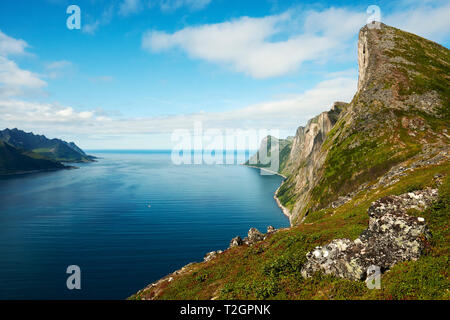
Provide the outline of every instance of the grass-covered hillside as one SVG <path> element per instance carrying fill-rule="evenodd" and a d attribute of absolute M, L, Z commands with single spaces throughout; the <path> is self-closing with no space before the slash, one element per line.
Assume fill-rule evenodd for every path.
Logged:
<path fill-rule="evenodd" d="M 131 299 L 363 299 L 450 299 L 449 263 L 450 235 L 448 223 L 450 219 L 450 178 L 446 176 L 439 188 L 440 197 L 433 205 L 419 215 L 428 221 L 432 236 L 423 255 L 419 260 L 400 263 L 381 276 L 381 290 L 369 290 L 363 281 L 354 281 L 321 274 L 305 280 L 299 272 L 306 260 L 305 255 L 317 245 L 322 245 L 335 238 L 347 238 L 354 239 L 367 227 L 368 219 L 367 210 L 371 202 L 386 195 L 400 194 L 429 186 L 436 187 L 439 181 L 435 177 L 447 175 L 450 171 L 450 163 L 420 168 L 389 187 L 381 187 L 362 193 L 339 208 L 322 210 L 311 213 L 301 225 L 282 230 L 272 234 L 265 240 L 253 246 L 240 246 L 229 249 L 211 261 L 191 264 L 177 274 L 172 274 L 163 279 L 157 286 L 147 288 L 134 295 Z M 418 215 L 417 211 L 410 215 Z"/>
<path fill-rule="evenodd" d="M 16 129 L 7 129 L 0 131 L 0 140 L 8 143 L 16 148 L 28 151 L 58 162 L 91 162 L 94 158 L 85 154 L 83 150 L 82 150 L 72 142 L 68 143 L 59 139 L 49 139 L 42 135 L 34 135 L 33 133 L 29 133 Z"/>
<path fill-rule="evenodd" d="M 26 152 L 18 149 L 0 140 L 0 175 L 7 174 L 21 173 L 35 171 L 49 170 L 60 169 L 65 168 L 65 166 L 57 162 L 44 158 L 38 154 L 30 152 Z"/>
<path fill-rule="evenodd" d="M 381 29 L 369 29 L 365 26 L 360 33 L 360 45 L 364 43 L 360 57 L 360 86 L 352 101 L 340 114 L 337 121 L 321 145 L 316 157 L 318 161 L 297 161 L 297 168 L 290 173 L 287 180 L 277 193 L 282 204 L 291 210 L 293 216 L 291 221 L 298 224 L 308 213 L 328 206 L 340 197 L 349 196 L 389 171 L 394 166 L 418 154 L 427 153 L 434 148 L 449 145 L 450 139 L 450 51 L 444 47 L 415 35 L 390 27 L 382 25 Z"/>

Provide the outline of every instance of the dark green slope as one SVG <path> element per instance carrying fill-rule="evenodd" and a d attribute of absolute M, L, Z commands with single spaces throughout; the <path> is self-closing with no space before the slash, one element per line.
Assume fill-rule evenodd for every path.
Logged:
<path fill-rule="evenodd" d="M 94 157 L 87 155 L 77 146 L 72 142 L 68 143 L 59 139 L 49 139 L 42 135 L 34 135 L 33 133 L 29 133 L 16 129 L 6 129 L 0 132 L 0 139 L 15 147 L 16 148 L 39 154 L 45 157 L 56 161 L 65 162 L 88 162 L 93 161 Z"/>
<path fill-rule="evenodd" d="M 28 172 L 48 170 L 53 170 L 67 168 L 63 165 L 61 163 L 46 159 L 38 155 L 30 153 L 26 154 L 20 150 L 0 140 L 0 175 L 21 173 Z"/>

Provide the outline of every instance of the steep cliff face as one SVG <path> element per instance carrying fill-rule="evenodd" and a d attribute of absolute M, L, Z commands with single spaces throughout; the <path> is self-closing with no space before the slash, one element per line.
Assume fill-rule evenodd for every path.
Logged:
<path fill-rule="evenodd" d="M 288 158 L 280 161 L 285 164 L 282 172 L 285 174 L 289 174 L 298 169 L 300 163 L 313 163 L 318 158 L 317 154 L 326 137 L 336 122 L 340 113 L 348 105 L 343 102 L 335 102 L 330 111 L 324 112 L 317 116 L 307 122 L 306 126 L 300 126 L 297 130 L 296 134 L 293 139 L 291 149 Z"/>
<path fill-rule="evenodd" d="M 307 201 L 316 176 L 315 175 L 317 171 L 323 164 L 327 153 L 322 151 L 322 144 L 338 119 L 340 114 L 348 105 L 343 102 L 335 102 L 330 111 L 324 112 L 314 118 L 309 120 L 305 127 L 300 126 L 297 131 L 292 143 L 291 149 L 288 158 L 280 160 L 282 172 L 288 178 L 278 190 L 276 195 L 283 206 L 287 208 L 290 212 L 290 221 L 295 223 L 297 216 L 299 205 Z"/>
<path fill-rule="evenodd" d="M 359 34 L 358 53 L 359 73 L 358 90 L 350 104 L 336 104 L 329 113 L 323 113 L 309 122 L 305 128 L 299 128 L 293 142 L 289 158 L 284 166 L 284 174 L 289 177 L 278 191 L 277 195 L 283 205 L 291 210 L 291 222 L 295 224 L 300 223 L 310 210 L 315 210 L 326 207 L 341 197 L 349 198 L 357 192 L 383 175 L 393 166 L 419 153 L 426 155 L 434 154 L 431 149 L 448 145 L 449 103 L 449 50 L 435 43 L 400 30 L 381 24 L 379 29 L 364 27 Z"/>

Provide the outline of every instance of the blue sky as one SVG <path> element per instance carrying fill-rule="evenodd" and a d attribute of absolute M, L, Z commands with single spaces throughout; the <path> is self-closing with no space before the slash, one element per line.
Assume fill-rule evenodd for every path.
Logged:
<path fill-rule="evenodd" d="M 346 1 L 196 0 L 163 0 L 71 1 L 57 0 L 37 1 L 13 0 L 0 3 L 0 128 L 17 127 L 24 130 L 74 141 L 83 148 L 94 149 L 130 148 L 135 149 L 171 148 L 171 132 L 178 129 L 192 129 L 195 121 L 201 121 L 205 128 L 232 129 L 279 129 L 281 136 L 292 135 L 297 127 L 315 115 L 330 108 L 333 101 L 349 101 L 355 92 L 357 80 L 356 44 L 358 31 L 366 22 L 369 16 L 366 11 L 369 5 L 378 5 L 381 11 L 381 21 L 431 39 L 448 47 L 450 39 L 450 5 L 448 1 Z M 66 9 L 72 3 L 81 8 L 81 30 L 68 30 Z"/>

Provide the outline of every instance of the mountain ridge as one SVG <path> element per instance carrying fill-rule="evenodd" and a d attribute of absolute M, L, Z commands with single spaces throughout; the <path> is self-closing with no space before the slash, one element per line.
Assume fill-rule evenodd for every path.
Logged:
<path fill-rule="evenodd" d="M 48 139 L 42 135 L 35 135 L 32 133 L 27 133 L 16 128 L 14 129 L 6 129 L 0 131 L 0 175 L 8 175 L 28 173 L 64 169 L 71 169 L 76 167 L 61 164 L 64 162 L 91 162 L 96 158 L 88 155 L 73 142 L 68 143 L 59 139 Z"/>
<path fill-rule="evenodd" d="M 26 152 L 18 149 L 5 142 L 0 139 L 0 175 L 7 175 L 29 173 L 71 168 L 60 163 L 40 156 L 41 155 Z"/>
<path fill-rule="evenodd" d="M 293 148 L 285 162 L 280 161 L 280 169 L 287 178 L 276 194 L 282 204 L 290 210 L 292 224 L 301 223 L 309 211 L 324 208 L 333 202 L 356 191 L 359 185 L 371 183 L 399 163 L 420 152 L 425 145 L 448 144 L 447 125 L 450 121 L 448 108 L 450 95 L 448 87 L 442 84 L 449 81 L 449 50 L 428 40 L 380 23 L 380 29 L 365 26 L 360 30 L 358 45 L 358 62 L 359 66 L 358 89 L 350 104 L 337 103 L 341 110 L 331 118 L 326 117 L 333 109 L 310 120 L 305 127 L 299 127 L 294 139 Z M 322 117 L 322 122 L 315 126 L 315 135 L 310 124 Z M 359 173 L 355 173 L 353 168 L 347 169 L 351 165 L 362 169 Z M 396 145 L 398 149 L 392 149 L 389 144 Z M 374 153 L 374 158 L 368 157 L 368 153 Z"/>
<path fill-rule="evenodd" d="M 0 131 L 0 140 L 4 141 L 18 149 L 22 149 L 29 152 L 33 152 L 41 155 L 53 160 L 61 162 L 90 162 L 94 161 L 95 157 L 89 156 L 73 142 L 69 143 L 60 139 L 49 139 L 43 135 L 36 135 L 31 132 L 26 132 L 16 128 L 12 129 L 7 128 Z"/>
<path fill-rule="evenodd" d="M 287 176 L 276 194 L 281 204 L 289 209 L 291 227 L 275 231 L 270 227 L 265 235 L 251 228 L 245 242 L 239 237 L 233 238 L 228 249 L 206 254 L 204 262 L 192 263 L 153 283 L 133 295 L 129 299 L 448 299 L 448 279 L 445 275 L 448 267 L 450 204 L 450 137 L 448 133 L 450 121 L 450 51 L 445 47 L 420 37 L 380 23 L 380 29 L 365 25 L 359 32 L 358 51 L 359 77 L 357 91 L 351 102 L 340 104 L 338 114 L 325 112 L 298 129 L 294 138 L 282 148 L 287 154 L 279 164 L 280 172 Z M 367 277 L 366 266 L 374 261 L 382 267 L 381 290 L 369 290 L 362 280 Z M 272 145 L 267 139 L 262 144 L 262 148 Z M 258 167 L 258 156 L 252 156 Z"/>

